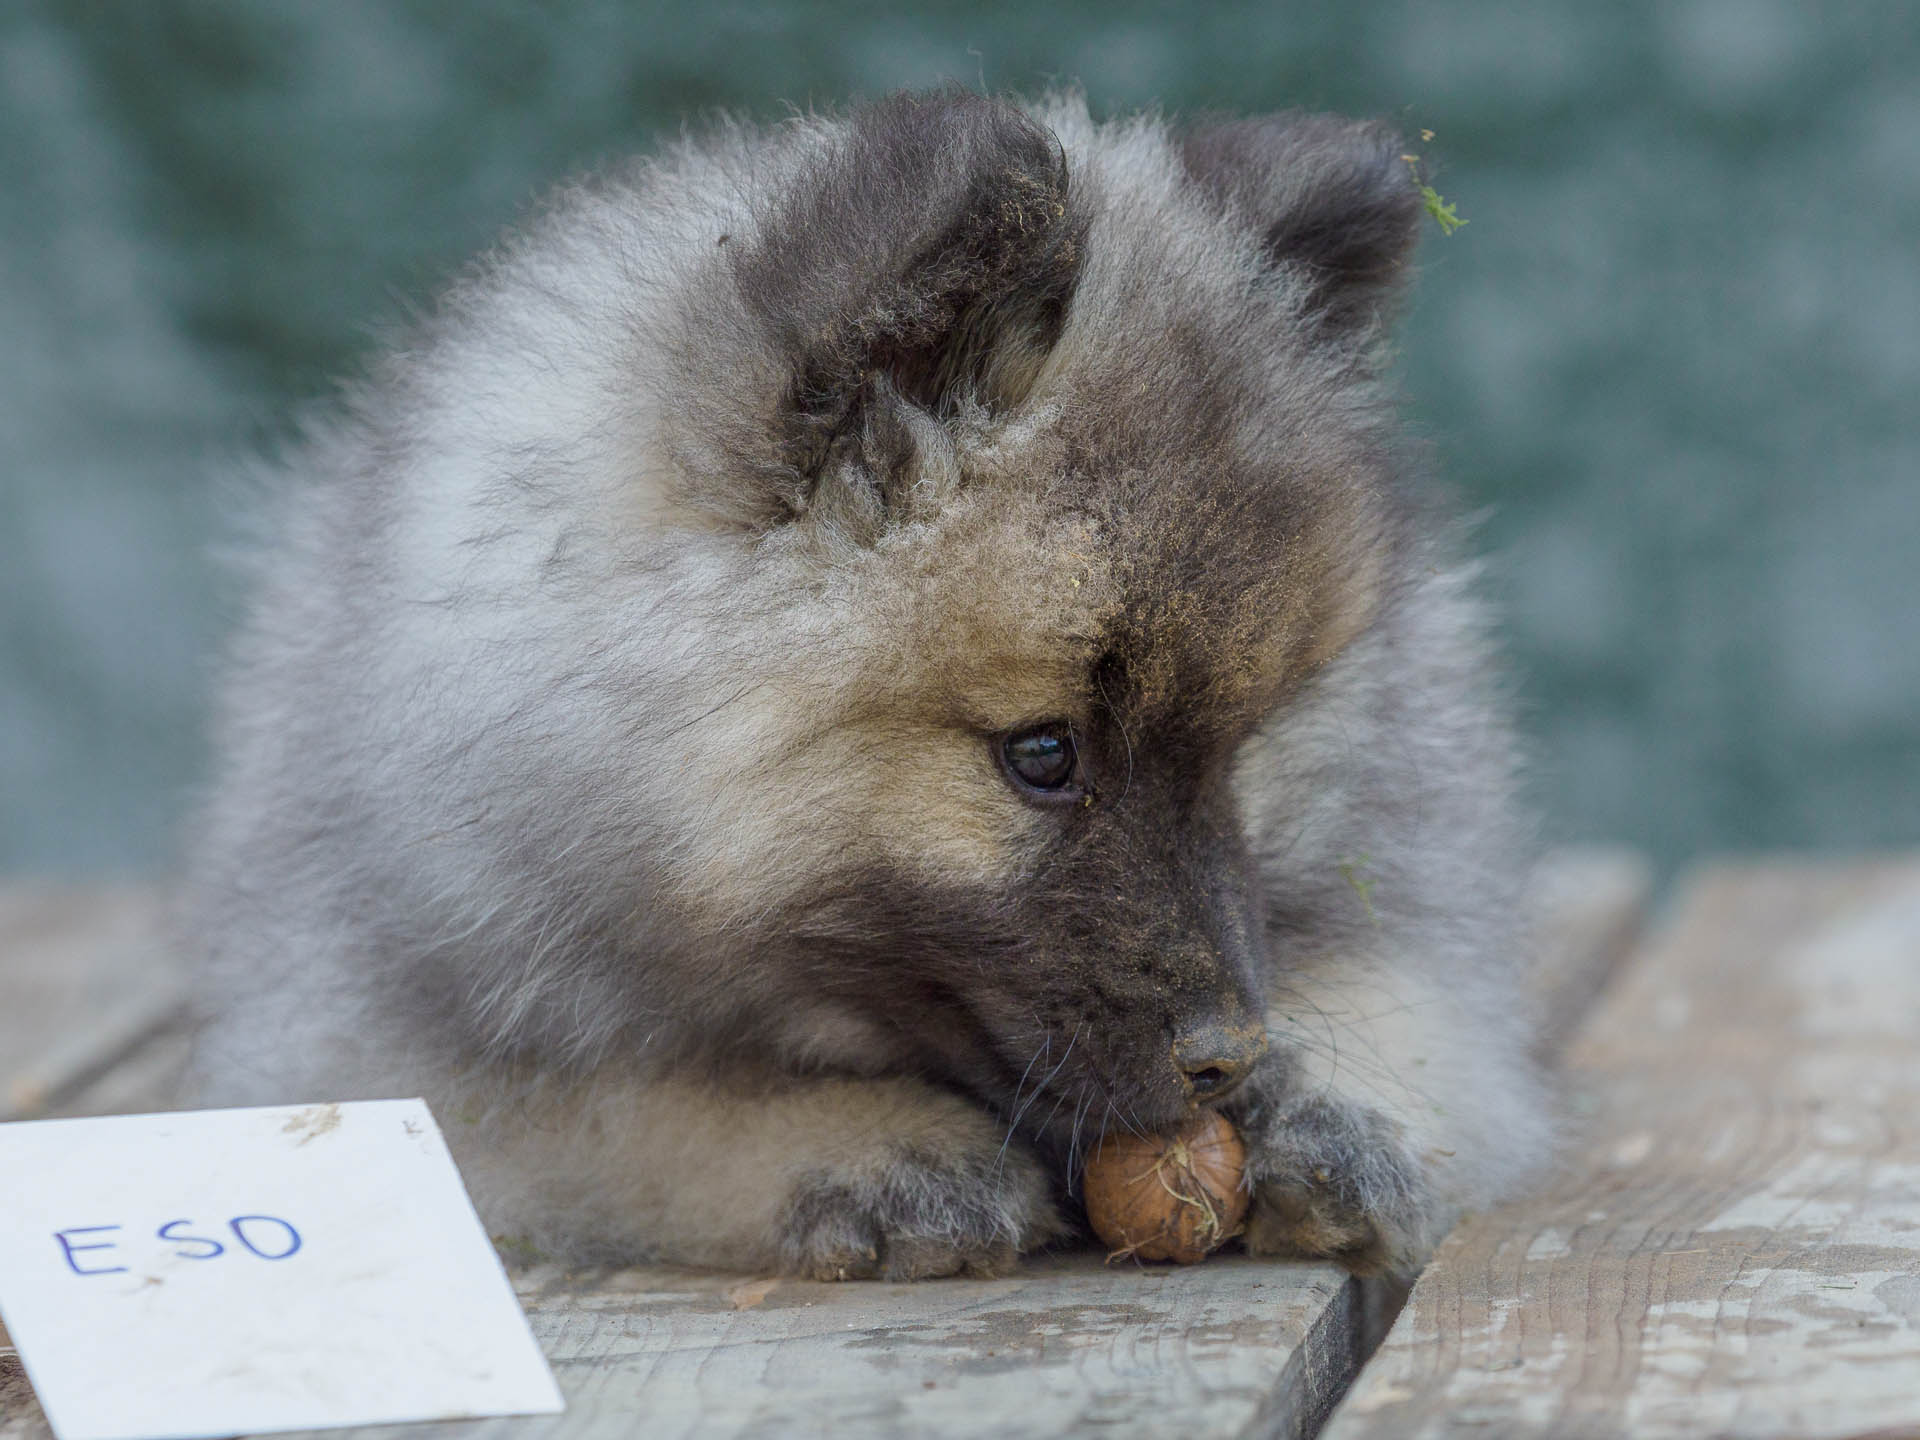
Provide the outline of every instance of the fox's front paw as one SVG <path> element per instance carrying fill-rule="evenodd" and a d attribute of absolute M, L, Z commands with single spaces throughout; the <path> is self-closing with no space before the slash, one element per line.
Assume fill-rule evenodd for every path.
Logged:
<path fill-rule="evenodd" d="M 1451 1219 L 1425 1168 L 1408 1154 L 1397 1126 L 1381 1115 L 1321 1096 L 1293 1102 L 1270 1101 L 1257 1104 L 1241 1119 L 1254 1195 L 1244 1229 L 1246 1248 L 1256 1254 L 1332 1259 L 1357 1273 L 1409 1276 L 1419 1268 Z"/>
<path fill-rule="evenodd" d="M 912 1280 L 960 1274 L 989 1276 L 1006 1272 L 1019 1254 L 1060 1235 L 1065 1229 L 1052 1202 L 1048 1180 L 1037 1160 L 1018 1141 L 1002 1146 L 1001 1137 L 982 1114 L 976 1133 L 882 1145 L 871 1156 L 809 1172 L 795 1185 L 782 1217 L 781 1258 L 787 1272 L 811 1278 Z"/>

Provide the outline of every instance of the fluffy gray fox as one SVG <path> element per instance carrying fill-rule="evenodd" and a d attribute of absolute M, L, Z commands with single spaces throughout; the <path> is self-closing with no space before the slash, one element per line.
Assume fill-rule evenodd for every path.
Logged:
<path fill-rule="evenodd" d="M 989 1274 L 1074 1231 L 1076 1170 L 1104 1132 L 1168 1133 L 1199 1105 L 1220 1106 L 1249 1146 L 1247 1247 L 1405 1274 L 1464 1209 L 1506 1192 L 1539 1156 L 1548 1127 L 1519 975 L 1516 757 L 1461 536 L 1396 426 L 1384 341 L 1424 211 L 1398 137 L 1382 126 L 1302 113 L 1239 121 L 1092 120 L 1076 96 L 1019 105 L 948 88 L 760 129 L 726 122 L 632 167 L 570 186 L 464 277 L 279 464 L 222 693 L 215 774 L 196 835 L 183 932 L 204 973 L 199 1099 L 210 1105 L 428 1096 L 492 1232 L 570 1261 L 660 1260 L 825 1277 Z"/>

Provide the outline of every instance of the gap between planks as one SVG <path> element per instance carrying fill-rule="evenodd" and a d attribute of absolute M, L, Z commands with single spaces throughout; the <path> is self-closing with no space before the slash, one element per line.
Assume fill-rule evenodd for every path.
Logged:
<path fill-rule="evenodd" d="M 1760 864 L 1708 868 L 1687 884 L 1657 942 L 1638 952 L 1576 1037 L 1569 1054 L 1569 1096 L 1585 1127 L 1557 1173 L 1536 1195 L 1461 1225 L 1417 1282 L 1409 1304 L 1325 1431 L 1330 1440 L 1394 1440 L 1471 1433 L 1528 1436 L 1920 1437 L 1920 859 L 1882 863 Z"/>

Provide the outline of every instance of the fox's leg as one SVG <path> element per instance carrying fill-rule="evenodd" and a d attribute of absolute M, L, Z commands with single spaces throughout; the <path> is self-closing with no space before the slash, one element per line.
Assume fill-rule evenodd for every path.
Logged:
<path fill-rule="evenodd" d="M 447 1130 L 491 1232 L 576 1259 L 648 1259 L 832 1279 L 998 1273 L 1018 1255 L 1062 1232 L 1046 1175 L 1031 1150 L 978 1107 L 951 1093 L 909 1079 L 790 1079 L 736 1092 L 678 1079 L 651 1081 L 601 1074 L 561 1094 L 523 1096 L 450 1116 Z"/>
<path fill-rule="evenodd" d="M 1228 1104 L 1247 1141 L 1254 1196 L 1245 1231 L 1248 1248 L 1256 1253 L 1331 1257 L 1362 1273 L 1412 1274 L 1465 1208 L 1486 1203 L 1510 1185 L 1542 1147 L 1543 1090 L 1518 1029 L 1448 988 L 1428 982 L 1416 966 L 1333 965 L 1290 972 L 1269 1013 L 1270 1054 L 1243 1094 Z"/>

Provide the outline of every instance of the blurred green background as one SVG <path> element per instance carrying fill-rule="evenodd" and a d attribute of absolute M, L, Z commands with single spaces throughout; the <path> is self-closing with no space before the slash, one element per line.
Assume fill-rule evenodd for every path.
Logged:
<path fill-rule="evenodd" d="M 233 607 L 209 555 L 230 519 L 231 475 L 366 353 L 380 324 L 401 317 L 555 178 L 639 147 L 720 105 L 757 115 L 955 77 L 998 90 L 1079 81 L 1098 113 L 1155 102 L 1173 110 L 1332 107 L 1431 129 L 1439 187 L 1471 223 L 1449 239 L 1430 232 L 1404 355 L 1409 405 L 1451 480 L 1479 507 L 1552 835 L 1639 844 L 1667 865 L 1703 851 L 1914 843 L 1920 824 L 1920 8 L 1769 0 L 1189 6 L 976 3 L 916 7 L 726 0 L 698 6 L 229 0 L 99 4 L 10 2 L 0 16 L 0 871 L 95 872 L 163 867 L 198 773 L 210 660 Z"/>

